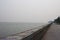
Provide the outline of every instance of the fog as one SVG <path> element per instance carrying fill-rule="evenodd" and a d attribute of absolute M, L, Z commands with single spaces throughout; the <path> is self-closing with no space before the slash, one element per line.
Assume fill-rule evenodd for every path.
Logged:
<path fill-rule="evenodd" d="M 60 16 L 60 0 L 0 0 L 0 22 L 47 22 L 51 20 L 53 20 L 58 16 Z"/>

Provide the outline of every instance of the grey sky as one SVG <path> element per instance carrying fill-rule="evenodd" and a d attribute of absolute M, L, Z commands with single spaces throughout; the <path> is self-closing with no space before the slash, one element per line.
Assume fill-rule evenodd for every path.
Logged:
<path fill-rule="evenodd" d="M 0 22 L 46 22 L 50 20 L 52 20 L 58 16 L 60 16 L 60 0 L 0 0 Z"/>

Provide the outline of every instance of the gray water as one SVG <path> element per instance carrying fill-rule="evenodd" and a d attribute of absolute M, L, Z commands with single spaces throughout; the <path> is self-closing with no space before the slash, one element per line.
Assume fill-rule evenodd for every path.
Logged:
<path fill-rule="evenodd" d="M 0 22 L 0 37 L 2 37 L 13 34 L 22 32 L 23 31 L 27 30 L 32 29 L 39 26 L 44 25 L 44 23 L 23 23 L 11 22 Z"/>

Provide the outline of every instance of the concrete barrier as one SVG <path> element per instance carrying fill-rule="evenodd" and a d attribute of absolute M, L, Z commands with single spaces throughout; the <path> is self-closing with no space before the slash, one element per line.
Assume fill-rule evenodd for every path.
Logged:
<path fill-rule="evenodd" d="M 40 29 L 32 34 L 22 39 L 23 40 L 41 40 L 42 39 L 44 35 L 47 31 L 51 25 L 53 23 L 51 23 L 47 25 L 41 29 Z"/>
<path fill-rule="evenodd" d="M 52 23 L 45 25 L 41 27 L 38 27 L 33 29 L 27 30 L 23 32 L 11 35 L 6 37 L 0 38 L 0 40 L 41 40 L 42 39 L 44 35 L 47 31 L 51 25 Z"/>

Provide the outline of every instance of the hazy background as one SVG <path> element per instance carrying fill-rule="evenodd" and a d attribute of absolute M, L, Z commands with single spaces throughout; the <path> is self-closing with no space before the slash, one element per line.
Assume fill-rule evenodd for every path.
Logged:
<path fill-rule="evenodd" d="M 0 22 L 47 22 L 47 21 L 55 19 L 56 17 L 60 15 L 60 0 L 0 0 Z"/>
<path fill-rule="evenodd" d="M 60 16 L 60 0 L 0 0 L 0 37 L 3 37 L 4 36 L 13 34 L 22 32 L 23 31 L 34 28 L 39 26 L 43 27 L 40 25 L 46 25 L 42 23 L 47 23 L 49 21 L 53 20 L 58 16 Z M 29 22 L 27 23 L 21 23 L 23 22 Z M 19 22 L 19 23 L 18 24 L 18 22 Z"/>

